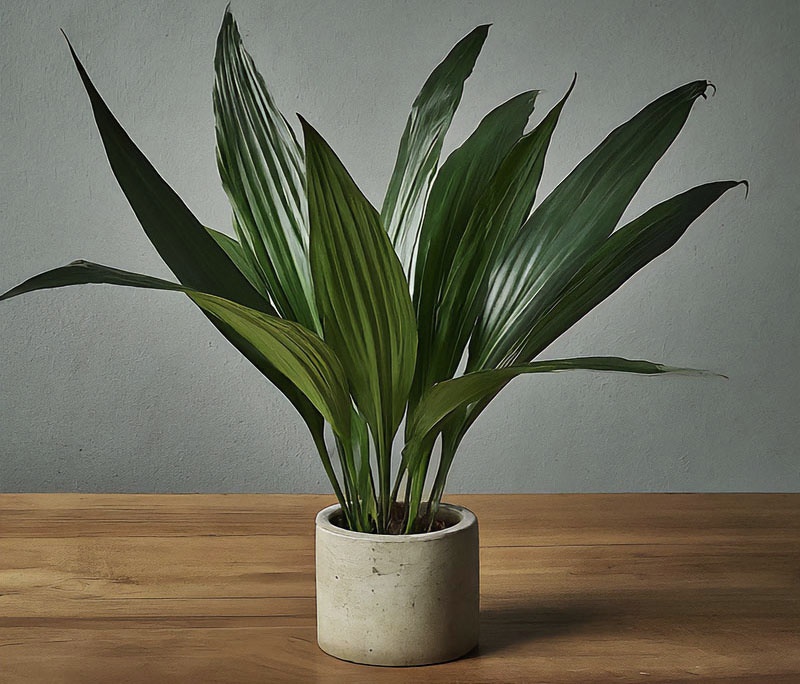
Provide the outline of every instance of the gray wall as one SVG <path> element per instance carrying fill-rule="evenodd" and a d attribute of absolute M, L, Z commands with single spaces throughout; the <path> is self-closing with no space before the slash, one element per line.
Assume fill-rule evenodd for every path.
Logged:
<path fill-rule="evenodd" d="M 639 274 L 547 351 L 547 355 L 615 354 L 719 370 L 730 380 L 573 373 L 517 379 L 489 409 L 467 437 L 451 478 L 452 491 L 797 490 L 800 486 L 797 341 L 800 337 L 797 86 L 800 3 L 789 2 L 441 2 L 236 1 L 234 7 L 250 49 L 287 116 L 299 110 L 328 138 L 373 202 L 380 201 L 410 104 L 427 74 L 455 41 L 478 23 L 495 23 L 449 136 L 448 150 L 465 137 L 488 108 L 523 89 L 542 88 L 538 112 L 546 111 L 565 90 L 575 70 L 580 78 L 556 133 L 541 189 L 548 192 L 609 130 L 666 90 L 689 80 L 708 77 L 719 88 L 716 97 L 699 101 L 684 132 L 643 188 L 626 217 L 706 179 L 749 178 L 751 195 L 733 191 L 701 218 L 673 250 Z M 28 295 L 0 306 L 0 491 L 329 491 L 304 427 L 289 405 L 224 341 L 189 302 L 177 295 L 92 286 Z M 2 173 L 0 290 L 46 268 L 80 257 L 168 278 L 109 172 L 90 110 L 57 28 L 65 28 L 111 107 L 169 182 L 208 225 L 227 227 L 230 216 L 215 168 L 210 97 L 214 40 L 225 2 L 5 1 L 2 20 Z"/>

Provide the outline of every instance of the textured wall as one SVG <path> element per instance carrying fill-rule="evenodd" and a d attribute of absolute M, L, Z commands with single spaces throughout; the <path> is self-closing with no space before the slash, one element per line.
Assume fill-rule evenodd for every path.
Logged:
<path fill-rule="evenodd" d="M 643 187 L 626 217 L 635 216 L 651 204 L 706 180 L 747 177 L 753 183 L 749 199 L 733 191 L 703 216 L 675 248 L 639 274 L 547 351 L 546 355 L 615 354 L 723 371 L 731 380 L 573 373 L 517 379 L 488 410 L 466 438 L 450 487 L 462 491 L 792 490 L 800 489 L 800 374 L 795 360 L 800 332 L 797 83 L 800 6 L 797 2 L 627 2 L 238 1 L 233 5 L 250 49 L 287 116 L 299 110 L 324 133 L 374 202 L 380 201 L 409 106 L 425 77 L 455 41 L 478 23 L 495 23 L 449 136 L 448 150 L 461 141 L 490 107 L 525 88 L 543 88 L 537 112 L 547 111 L 578 71 L 578 81 L 553 142 L 541 189 L 547 192 L 613 127 L 669 88 L 698 77 L 717 84 L 717 97 L 698 102 L 680 138 Z M 283 398 L 179 295 L 89 286 L 29 295 L 0 306 L 0 491 L 329 491 L 304 427 Z M 214 40 L 225 2 L 6 0 L 2 12 L 2 161 L 0 290 L 37 272 L 79 257 L 161 276 L 170 276 L 141 231 L 109 171 L 90 111 L 58 28 L 65 28 L 112 109 L 166 178 L 208 226 L 228 226 L 229 214 L 215 168 L 210 97 Z"/>

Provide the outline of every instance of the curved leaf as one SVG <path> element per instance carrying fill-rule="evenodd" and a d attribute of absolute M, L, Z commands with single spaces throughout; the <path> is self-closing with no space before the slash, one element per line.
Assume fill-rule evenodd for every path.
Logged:
<path fill-rule="evenodd" d="M 311 263 L 318 306 L 321 313 L 325 339 L 341 360 L 348 377 L 355 402 L 372 430 L 377 450 L 384 524 L 388 514 L 389 471 L 392 441 L 403 415 L 414 370 L 417 342 L 415 318 L 406 280 L 399 261 L 381 225 L 377 212 L 363 195 L 327 143 L 305 120 L 301 119 L 304 133 L 307 164 Z"/>
<path fill-rule="evenodd" d="M 538 91 L 528 91 L 512 98 L 489 113 L 465 142 L 450 154 L 436 175 L 427 202 L 419 240 L 415 270 L 413 297 L 419 328 L 419 346 L 429 349 L 433 342 L 436 307 L 439 302 L 444 282 L 450 271 L 456 251 L 478 200 L 512 147 L 519 139 L 532 112 Z"/>
<path fill-rule="evenodd" d="M 378 214 L 363 195 L 327 143 L 306 121 L 302 119 L 308 164 L 308 186 L 311 232 L 311 257 L 317 299 L 322 313 L 325 338 L 340 357 L 352 381 L 352 392 L 357 404 L 378 436 L 391 438 L 402 417 L 414 364 L 416 345 L 415 321 L 406 281 L 397 258 L 380 224 Z"/>
<path fill-rule="evenodd" d="M 272 316 L 229 300 L 161 279 L 83 261 L 78 261 L 35 276 L 0 296 L 0 301 L 32 291 L 71 285 L 95 283 L 184 292 L 206 313 L 233 329 L 254 350 L 264 357 L 270 365 L 295 385 L 343 439 L 350 440 L 350 402 L 346 378 L 340 363 L 335 354 L 322 340 L 299 324 Z"/>
<path fill-rule="evenodd" d="M 146 234 L 164 261 L 182 284 L 216 295 L 269 314 L 276 313 L 270 302 L 256 290 L 168 184 L 164 181 L 123 129 L 100 96 L 67 38 L 71 54 L 90 100 L 95 118 L 112 170 Z M 293 404 L 307 424 L 321 456 L 327 458 L 323 436 L 323 418 L 305 396 L 230 326 L 212 317 L 214 324 Z"/>
<path fill-rule="evenodd" d="M 461 98 L 464 82 L 470 74 L 488 33 L 489 25 L 476 28 L 456 44 L 447 56 L 432 72 L 414 101 L 401 141 L 381 212 L 381 218 L 409 279 L 414 270 L 413 264 L 417 240 L 428 192 L 435 172 L 444 138 Z"/>
<path fill-rule="evenodd" d="M 655 374 L 676 373 L 690 375 L 718 375 L 710 372 L 696 369 L 672 367 L 643 360 L 630 360 L 618 357 L 584 357 L 541 361 L 511 367 L 472 372 L 456 378 L 439 383 L 426 392 L 412 417 L 408 443 L 415 447 L 435 438 L 442 423 L 457 410 L 479 401 L 487 395 L 494 395 L 511 380 L 520 374 L 582 370 L 609 371 L 642 374 Z"/>
<path fill-rule="evenodd" d="M 235 21 L 229 9 L 225 13 L 217 42 L 213 99 L 216 125 L 218 167 L 223 186 L 231 201 L 238 233 L 254 256 L 261 279 L 282 316 L 301 323 L 311 330 L 318 329 L 308 258 L 308 237 L 303 154 L 288 124 L 276 106 L 250 56 L 244 47 Z"/>
<path fill-rule="evenodd" d="M 524 339 L 520 356 L 524 358 L 533 358 L 576 322 L 615 291 L 636 272 L 675 244 L 695 219 L 727 191 L 743 183 L 743 181 L 719 181 L 698 186 L 657 205 L 612 234 L 572 278 L 554 306 L 538 319 Z"/>

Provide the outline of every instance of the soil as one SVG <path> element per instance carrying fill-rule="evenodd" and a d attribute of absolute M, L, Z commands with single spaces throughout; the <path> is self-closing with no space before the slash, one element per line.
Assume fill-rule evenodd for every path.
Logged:
<path fill-rule="evenodd" d="M 390 513 L 390 519 L 387 534 L 398 535 L 404 534 L 405 524 L 404 525 L 406 508 L 404 503 L 397 503 L 392 506 Z M 454 522 L 437 518 L 431 527 L 430 531 L 438 531 L 446 528 L 452 526 Z M 334 519 L 330 520 L 338 526 L 346 529 L 343 517 L 338 516 Z"/>

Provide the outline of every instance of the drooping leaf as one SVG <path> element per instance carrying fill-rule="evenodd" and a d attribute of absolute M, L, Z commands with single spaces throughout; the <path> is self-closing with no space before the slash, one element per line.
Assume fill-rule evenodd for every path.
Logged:
<path fill-rule="evenodd" d="M 426 392 L 411 418 L 408 444 L 419 445 L 436 436 L 438 427 L 455 411 L 478 401 L 485 396 L 496 393 L 515 377 L 522 374 L 582 370 L 609 371 L 642 374 L 654 374 L 675 373 L 693 375 L 717 375 L 711 372 L 696 369 L 673 367 L 642 360 L 632 360 L 616 357 L 583 357 L 532 362 L 522 365 L 467 373 L 459 377 L 439 383 Z"/>
<path fill-rule="evenodd" d="M 157 278 L 83 261 L 77 261 L 33 277 L 2 295 L 0 301 L 33 291 L 72 285 L 96 283 L 183 292 L 205 312 L 231 328 L 278 371 L 297 387 L 343 439 L 350 440 L 350 403 L 347 380 L 340 363 L 335 354 L 320 338 L 299 324 L 272 316 L 229 300 Z"/>
<path fill-rule="evenodd" d="M 414 255 L 426 200 L 436 169 L 444 138 L 461 98 L 464 82 L 470 74 L 488 33 L 489 25 L 476 28 L 456 44 L 447 56 L 432 72 L 414 101 L 401 141 L 381 212 L 381 218 L 409 279 L 414 271 Z"/>
<path fill-rule="evenodd" d="M 379 215 L 364 196 L 327 143 L 306 121 L 301 119 L 305 138 L 310 224 L 310 255 L 316 295 L 325 338 L 341 360 L 350 381 L 351 394 L 370 427 L 376 444 L 383 502 L 388 507 L 389 474 L 391 443 L 403 415 L 414 370 L 417 341 L 414 311 L 401 265 L 381 225 Z"/>
<path fill-rule="evenodd" d="M 418 371 L 414 385 L 414 397 L 420 396 L 425 389 L 455 373 L 480 312 L 489 282 L 490 268 L 506 243 L 514 237 L 528 215 L 534 202 L 542 172 L 545 156 L 562 108 L 573 86 L 566 95 L 531 132 L 522 136 L 510 149 L 477 202 L 455 250 L 450 267 L 446 267 L 439 301 L 432 309 L 420 310 L 419 324 L 424 345 L 420 346 Z"/>
<path fill-rule="evenodd" d="M 225 13 L 218 38 L 215 59 L 215 80 L 213 96 L 216 125 L 218 167 L 224 188 L 232 204 L 237 228 L 245 233 L 248 246 L 255 256 L 260 275 L 280 314 L 313 330 L 318 328 L 308 260 L 307 210 L 304 185 L 305 174 L 303 154 L 287 122 L 278 109 L 252 59 L 244 47 L 235 21 L 229 9 Z"/>
<path fill-rule="evenodd" d="M 539 316 L 550 308 L 571 277 L 611 233 L 639 187 L 682 128 L 694 103 L 707 89 L 707 81 L 695 81 L 671 91 L 650 104 L 630 120 L 616 129 L 560 183 L 533 213 L 514 241 L 508 243 L 494 271 L 481 318 L 472 336 L 468 371 L 512 364 L 516 359 L 527 360 L 519 356 L 520 341 Z"/>

